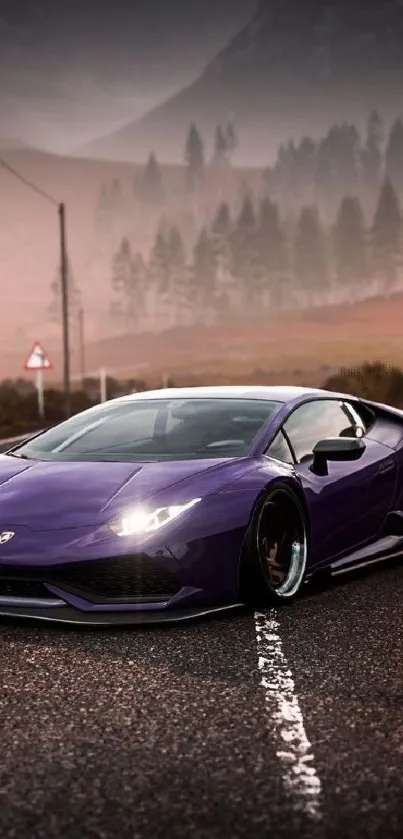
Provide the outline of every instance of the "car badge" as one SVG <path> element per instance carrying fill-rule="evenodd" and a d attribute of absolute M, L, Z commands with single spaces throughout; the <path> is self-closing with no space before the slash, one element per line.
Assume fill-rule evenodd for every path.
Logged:
<path fill-rule="evenodd" d="M 4 544 L 11 540 L 14 537 L 15 533 L 11 531 L 5 531 L 0 534 L 0 544 Z"/>

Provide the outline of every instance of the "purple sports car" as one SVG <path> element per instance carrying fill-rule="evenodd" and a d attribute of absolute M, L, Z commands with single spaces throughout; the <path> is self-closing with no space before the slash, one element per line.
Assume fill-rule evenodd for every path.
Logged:
<path fill-rule="evenodd" d="M 364 400 L 320 390 L 291 387 L 212 387 L 153 391 L 116 399 L 87 410 L 0 455 L 0 614 L 91 624 L 135 623 L 176 620 L 246 605 L 289 601 L 313 574 L 324 568 L 334 575 L 403 552 L 403 412 Z"/>

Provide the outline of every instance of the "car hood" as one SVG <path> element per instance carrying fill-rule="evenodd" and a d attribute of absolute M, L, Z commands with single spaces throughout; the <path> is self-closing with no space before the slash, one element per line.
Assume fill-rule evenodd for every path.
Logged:
<path fill-rule="evenodd" d="M 129 505 L 151 497 L 179 483 L 194 484 L 196 494 L 212 489 L 223 482 L 224 476 L 219 479 L 218 474 L 227 465 L 235 465 L 234 459 L 201 460 L 151 463 L 28 461 L 0 454 L 0 531 L 21 525 L 37 530 L 52 530 L 62 528 L 98 525 L 110 520 Z M 201 477 L 196 481 L 192 480 L 197 476 Z"/>

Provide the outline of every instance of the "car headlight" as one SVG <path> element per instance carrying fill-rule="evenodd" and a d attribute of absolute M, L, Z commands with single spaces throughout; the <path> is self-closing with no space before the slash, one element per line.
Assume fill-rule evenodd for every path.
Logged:
<path fill-rule="evenodd" d="M 157 530 L 169 523 L 188 510 L 201 500 L 200 498 L 178 504 L 160 507 L 151 511 L 139 506 L 127 511 L 116 521 L 109 526 L 116 535 L 121 536 L 140 535 L 149 533 Z"/>

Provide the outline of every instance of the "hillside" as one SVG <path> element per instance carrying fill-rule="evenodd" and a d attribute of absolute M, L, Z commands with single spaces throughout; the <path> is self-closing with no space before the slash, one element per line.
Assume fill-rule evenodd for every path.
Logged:
<path fill-rule="evenodd" d="M 248 380 L 267 382 L 277 381 L 319 383 L 332 371 L 344 365 L 353 366 L 366 361 L 380 360 L 401 366 L 403 354 L 401 325 L 403 320 L 403 294 L 389 299 L 380 298 L 352 305 L 323 308 L 304 312 L 291 312 L 285 317 L 258 323 L 220 327 L 195 327 L 164 332 L 157 335 L 151 333 L 125 338 L 114 338 L 90 343 L 86 348 L 86 369 L 88 374 L 97 375 L 103 365 L 112 376 L 119 378 L 137 377 L 145 379 L 150 385 L 158 385 L 164 375 L 173 376 L 176 381 L 195 383 L 199 381 L 218 383 Z M 0 360 L 0 377 L 21 375 L 25 352 L 4 356 Z M 61 355 L 55 350 L 51 355 L 56 369 L 46 375 L 48 381 L 56 381 L 61 375 Z M 72 372 L 76 382 L 79 377 L 79 359 L 77 353 L 72 354 Z"/>
<path fill-rule="evenodd" d="M 383 0 L 382 4 L 365 0 L 358 6 L 346 0 L 334 0 L 325 5 L 318 0 L 297 4 L 291 0 L 261 0 L 250 24 L 240 31 L 214 59 L 196 81 L 141 118 L 113 133 L 85 146 L 85 153 L 91 156 L 130 160 L 141 159 L 153 147 L 162 160 L 177 160 L 182 153 L 184 135 L 191 121 L 196 121 L 206 136 L 211 136 L 217 124 L 228 119 L 234 120 L 242 139 L 238 160 L 246 163 L 253 159 L 258 165 L 264 165 L 280 143 L 292 135 L 297 138 L 306 133 L 320 132 L 336 120 L 351 120 L 361 124 L 373 108 L 379 108 L 386 118 L 400 110 L 403 81 L 403 5 L 392 0 Z"/>

